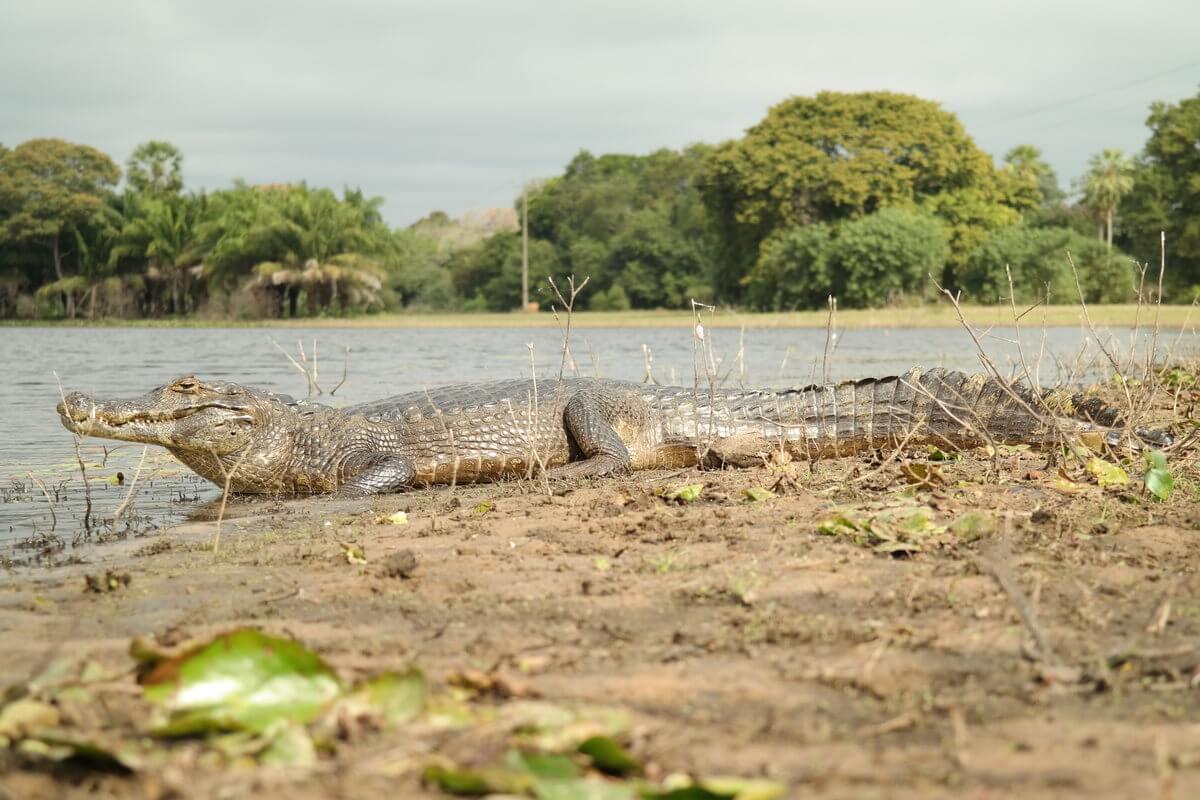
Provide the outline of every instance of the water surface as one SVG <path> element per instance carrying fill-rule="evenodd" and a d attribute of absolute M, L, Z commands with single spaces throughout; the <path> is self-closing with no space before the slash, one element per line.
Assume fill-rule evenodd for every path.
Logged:
<path fill-rule="evenodd" d="M 80 536 L 86 501 L 71 435 L 60 426 L 55 409 L 61 386 L 105 396 L 135 397 L 180 375 L 229 380 L 304 396 L 305 379 L 272 344 L 272 339 L 296 356 L 300 339 L 311 357 L 314 337 L 318 348 L 319 382 L 328 390 L 339 381 L 346 363 L 346 381 L 336 395 L 319 399 L 337 406 L 448 383 L 530 375 L 530 344 L 539 377 L 557 376 L 561 358 L 560 332 L 545 328 L 376 329 L 96 328 L 0 328 L 0 358 L 4 379 L 0 384 L 0 555 L 51 534 L 68 542 Z M 916 365 L 978 370 L 981 365 L 972 339 L 961 329 L 845 330 L 835 341 L 829 361 L 830 379 L 894 374 Z M 715 354 L 714 364 L 724 383 L 769 386 L 805 384 L 821 378 L 826 331 L 807 329 L 718 330 L 706 332 Z M 653 373 L 659 382 L 692 385 L 694 340 L 688 328 L 579 329 L 571 338 L 576 373 L 639 381 L 645 376 L 644 345 L 653 355 Z M 149 449 L 139 489 L 121 530 L 147 531 L 185 518 L 197 503 L 218 495 L 218 489 L 192 475 L 158 448 Z M 109 519 L 128 491 L 114 483 L 117 471 L 131 479 L 142 454 L 142 446 L 87 439 L 82 448 L 97 520 Z M 1094 374 L 1104 359 L 1080 328 L 1047 329 L 1042 364 L 1042 381 L 1052 382 L 1060 376 L 1059 360 Z M 996 329 L 984 342 L 1001 370 L 1016 372 L 1018 365 L 1011 330 Z M 1023 337 L 1028 362 L 1035 363 L 1042 348 L 1041 331 L 1025 331 Z M 1130 331 L 1115 329 L 1108 334 L 1128 353 Z M 33 474 L 55 501 L 55 520 Z"/>

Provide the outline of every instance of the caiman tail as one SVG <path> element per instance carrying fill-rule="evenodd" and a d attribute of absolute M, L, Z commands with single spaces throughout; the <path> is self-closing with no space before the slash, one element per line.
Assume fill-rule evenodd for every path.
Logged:
<path fill-rule="evenodd" d="M 1123 431 L 1118 411 L 1095 397 L 1058 390 L 1036 393 L 1023 384 L 1004 382 L 993 377 L 935 368 L 930 370 L 914 369 L 901 375 L 784 390 L 776 394 L 775 408 L 761 397 L 753 403 L 761 408 L 764 438 L 784 439 L 794 454 L 812 457 L 843 455 L 865 449 L 909 443 L 930 443 L 955 449 L 990 444 L 1016 444 L 1049 445 L 1063 441 L 1064 437 L 1098 431 L 1114 446 L 1121 440 Z M 1164 432 L 1138 430 L 1135 435 L 1154 445 L 1170 443 Z"/>

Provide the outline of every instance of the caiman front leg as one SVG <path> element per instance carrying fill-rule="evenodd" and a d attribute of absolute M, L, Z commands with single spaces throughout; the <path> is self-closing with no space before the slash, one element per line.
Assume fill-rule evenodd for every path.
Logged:
<path fill-rule="evenodd" d="M 415 467 L 407 457 L 396 455 L 389 455 L 353 476 L 338 489 L 338 495 L 357 497 L 393 492 L 405 488 L 411 484 L 415 476 Z"/>
<path fill-rule="evenodd" d="M 547 470 L 546 476 L 551 479 L 561 480 L 580 479 L 610 474 L 630 468 L 632 462 L 629 450 L 613 425 L 613 415 L 606 413 L 599 403 L 587 395 L 581 393 L 570 400 L 564 409 L 564 423 L 567 433 L 587 458 Z"/>

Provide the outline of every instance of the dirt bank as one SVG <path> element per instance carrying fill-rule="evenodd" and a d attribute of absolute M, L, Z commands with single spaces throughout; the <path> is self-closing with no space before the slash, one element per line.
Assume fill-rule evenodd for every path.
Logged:
<path fill-rule="evenodd" d="M 214 555 L 215 522 L 198 520 L 151 537 L 93 548 L 82 563 L 12 568 L 0 586 L 0 685 L 21 685 L 53 659 L 92 660 L 118 677 L 98 696 L 105 720 L 137 718 L 128 651 L 132 637 L 150 635 L 169 642 L 250 625 L 303 641 L 348 678 L 418 664 L 435 688 L 474 674 L 471 707 L 497 710 L 533 698 L 566 708 L 599 704 L 624 708 L 633 720 L 625 741 L 652 776 L 680 772 L 771 778 L 790 787 L 788 797 L 1200 797 L 1200 482 L 1187 454 L 1173 454 L 1174 495 L 1161 503 L 1145 492 L 1134 462 L 1129 485 L 1103 487 L 1079 465 L 1047 466 L 1046 455 L 1007 447 L 994 460 L 980 450 L 949 461 L 922 449 L 885 462 L 869 456 L 732 471 L 644 473 L 545 491 L 538 482 L 437 489 L 360 501 L 234 502 Z M 209 758 L 184 759 L 127 776 L 47 764 L 13 753 L 0 761 L 0 797 L 241 797 L 285 790 L 294 798 L 444 796 L 420 782 L 421 765 L 435 752 L 467 762 L 487 760 L 505 745 L 490 727 L 404 728 L 347 738 L 307 769 L 232 768 Z M 662 490 L 704 484 L 693 502 L 664 499 Z M 745 490 L 762 488 L 778 495 L 755 502 Z M 380 521 L 403 509 L 408 524 Z"/>

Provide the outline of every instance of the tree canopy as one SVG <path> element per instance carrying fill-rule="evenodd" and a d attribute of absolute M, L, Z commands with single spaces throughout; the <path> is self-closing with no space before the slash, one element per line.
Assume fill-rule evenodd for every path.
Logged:
<path fill-rule="evenodd" d="M 723 245 L 725 262 L 718 288 L 736 296 L 739 279 L 757 259 L 761 244 L 779 230 L 816 223 L 833 223 L 862 217 L 887 207 L 920 205 L 945 219 L 955 254 L 960 256 L 975 243 L 967 227 L 989 228 L 1016 221 L 1019 208 L 1035 203 L 1030 193 L 1009 192 L 990 157 L 973 143 L 956 116 L 930 101 L 890 92 L 839 93 L 824 92 L 812 97 L 792 97 L 770 109 L 765 119 L 749 129 L 743 138 L 722 144 L 708 157 L 703 181 L 704 195 Z"/>
<path fill-rule="evenodd" d="M 1120 208 L 1125 225 L 1115 233 L 1119 244 L 1139 260 L 1158 263 L 1160 249 L 1160 232 L 1165 233 L 1169 271 L 1167 279 L 1178 295 L 1188 298 L 1200 293 L 1200 145 L 1200 92 L 1177 103 L 1154 103 L 1147 120 L 1150 136 L 1133 172 L 1133 186 Z"/>
<path fill-rule="evenodd" d="M 129 153 L 124 179 L 114 160 L 90 146 L 41 138 L 0 149 L 0 316 L 148 315 L 285 316 L 361 313 L 384 309 L 514 309 L 521 303 L 521 216 L 527 199 L 531 299 L 553 305 L 545 277 L 591 279 L 579 308 L 687 308 L 690 299 L 754 309 L 820 308 L 833 293 L 844 307 L 920 302 L 929 295 L 931 275 L 978 303 L 1006 300 L 1008 264 L 1019 299 L 1072 299 L 1075 285 L 1064 255 L 1073 253 L 1087 300 L 1114 301 L 1131 297 L 1131 254 L 1144 264 L 1159 259 L 1159 231 L 1167 234 L 1167 298 L 1190 299 L 1200 288 L 1200 96 L 1150 107 L 1148 143 L 1135 159 L 1109 148 L 1094 156 L 1076 194 L 1066 195 L 1040 150 L 1031 143 L 1012 147 L 998 164 L 977 146 L 955 115 L 930 100 L 890 92 L 826 93 L 783 100 L 736 140 L 641 154 L 576 154 L 558 175 L 529 182 L 510 207 L 489 209 L 455 218 L 437 210 L 405 229 L 386 224 L 377 200 L 352 187 L 334 190 L 301 182 L 253 185 L 240 181 L 208 192 L 187 189 L 183 153 L 169 141 L 146 141 Z"/>

